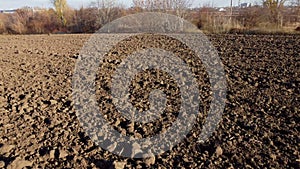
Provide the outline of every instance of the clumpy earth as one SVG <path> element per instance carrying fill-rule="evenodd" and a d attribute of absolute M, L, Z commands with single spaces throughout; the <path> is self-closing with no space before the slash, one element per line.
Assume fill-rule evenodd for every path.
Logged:
<path fill-rule="evenodd" d="M 208 35 L 223 62 L 228 86 L 224 113 L 218 127 L 209 139 L 204 142 L 197 142 L 202 125 L 196 125 L 183 141 L 165 153 L 146 159 L 136 159 L 117 156 L 97 146 L 85 132 L 77 117 L 72 96 L 72 79 L 76 62 L 80 56 L 80 50 L 91 35 L 26 35 L 14 36 L 2 35 L 0 39 L 0 150 L 0 168 L 151 168 L 299 168 L 300 162 L 299 86 L 300 48 L 300 35 Z M 167 128 L 176 118 L 177 104 L 179 104 L 177 86 L 167 73 L 148 69 L 144 74 L 138 74 L 130 87 L 132 104 L 140 109 L 145 110 L 150 107 L 147 101 L 149 94 L 146 89 L 161 89 L 171 98 L 167 101 L 172 107 L 156 121 L 145 126 L 138 124 L 132 124 L 116 113 L 107 113 L 107 119 L 120 133 L 136 137 L 145 137 L 150 136 Z M 97 74 L 97 98 L 100 106 L 107 106 L 102 102 L 108 92 L 109 82 L 100 78 L 107 75 L 104 69 Z M 206 76 L 200 67 L 195 73 L 199 79 L 199 86 L 209 91 Z M 152 74 L 159 74 L 170 86 L 159 85 Z M 206 110 L 205 106 L 209 104 L 210 97 L 204 94 L 203 99 L 204 106 L 200 110 Z M 118 63 L 109 59 L 108 66 L 113 67 Z M 190 65 L 202 64 L 195 59 Z M 121 48 L 116 48 L 119 54 L 125 51 Z M 148 82 L 141 86 L 140 81 Z M 127 41 L 124 45 L 135 41 Z M 199 124 L 204 120 L 199 118 Z M 112 60 L 116 52 L 112 53 Z M 98 93 L 104 93 L 103 97 Z"/>

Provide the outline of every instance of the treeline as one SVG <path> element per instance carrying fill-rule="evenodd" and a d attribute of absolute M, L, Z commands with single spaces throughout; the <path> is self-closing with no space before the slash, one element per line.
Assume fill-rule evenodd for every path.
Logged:
<path fill-rule="evenodd" d="M 14 13 L 5 14 L 0 12 L 0 34 L 34 34 L 57 33 L 93 33 L 106 23 L 100 21 L 100 14 L 98 8 L 82 8 L 77 10 L 69 9 L 64 12 L 64 21 L 62 21 L 62 18 L 58 16 L 56 11 L 53 9 L 40 9 L 22 8 L 24 9 L 19 9 Z M 114 15 L 111 14 L 109 19 L 107 22 L 123 16 L 124 8 L 113 8 L 112 11 L 114 11 Z"/>
<path fill-rule="evenodd" d="M 197 22 L 192 22 L 197 24 L 203 30 L 216 33 L 221 32 L 255 32 L 259 33 L 270 32 L 285 32 L 287 33 L 300 32 L 300 10 L 299 6 L 277 6 L 276 8 L 272 6 L 263 5 L 256 5 L 245 8 L 234 7 L 231 9 L 223 9 L 227 11 L 222 11 L 209 7 L 204 7 L 199 9 Z"/>
<path fill-rule="evenodd" d="M 114 0 L 98 0 L 95 4 L 87 8 L 73 9 L 66 6 L 62 9 L 57 7 L 63 6 L 59 4 L 53 9 L 22 8 L 13 13 L 0 13 L 0 34 L 36 34 L 59 33 L 94 33 L 104 25 L 118 18 L 128 15 L 140 12 L 153 11 L 170 13 L 186 19 L 194 24 L 200 29 L 210 32 L 229 32 L 233 30 L 272 29 L 281 29 L 289 27 L 293 30 L 297 30 L 300 31 L 300 11 L 299 4 L 292 6 L 285 6 L 282 4 L 266 4 L 253 6 L 245 8 L 236 7 L 232 8 L 226 8 L 222 10 L 208 6 L 204 6 L 196 9 L 191 9 L 189 4 L 182 6 L 175 5 L 177 1 L 171 0 L 169 4 L 161 6 L 160 0 L 156 0 L 158 4 L 152 3 L 145 3 L 152 0 L 134 0 L 134 6 L 130 8 L 126 8 L 107 2 L 111 2 Z M 179 0 L 185 2 L 188 0 Z M 63 1 L 55 1 L 59 2 Z"/>

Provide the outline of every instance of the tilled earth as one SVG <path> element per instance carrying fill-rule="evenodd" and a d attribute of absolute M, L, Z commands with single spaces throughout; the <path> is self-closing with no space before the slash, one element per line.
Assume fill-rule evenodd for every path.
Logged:
<path fill-rule="evenodd" d="M 81 126 L 76 115 L 74 103 L 72 97 L 72 78 L 81 48 L 91 35 L 25 35 L 23 36 L 0 36 L 0 116 L 0 168 L 129 168 L 143 168 L 147 167 L 156 168 L 300 168 L 299 97 L 300 35 L 209 35 L 210 40 L 218 52 L 224 66 L 228 88 L 224 113 L 217 129 L 206 142 L 197 142 L 202 125 L 195 125 L 193 129 L 184 140 L 171 150 L 147 159 L 138 159 L 119 157 L 99 147 L 90 139 Z M 120 133 L 139 138 L 151 136 L 167 128 L 176 118 L 176 112 L 180 103 L 178 95 L 178 87 L 166 73 L 153 70 L 149 70 L 142 74 L 136 75 L 136 81 L 130 87 L 132 96 L 130 97 L 133 105 L 142 110 L 146 110 L 149 106 L 147 99 L 149 95 L 148 89 L 159 89 L 164 91 L 170 99 L 166 102 L 172 106 L 162 115 L 161 119 L 143 126 L 139 124 L 133 124 L 116 113 L 110 113 L 109 107 L 106 115 L 107 119 Z M 106 65 L 107 71 L 100 71 L 97 76 L 97 94 L 98 103 L 103 107 L 108 107 L 109 100 L 103 101 L 109 97 L 109 80 L 101 78 L 112 72 L 110 68 L 117 65 L 118 56 L 125 52 L 122 45 L 136 43 L 136 48 L 144 48 L 138 42 L 149 38 L 125 42 L 111 54 Z M 207 84 L 207 74 L 203 73 L 201 66 L 194 72 L 199 81 L 199 89 L 204 90 L 203 99 L 204 106 L 200 108 L 201 113 L 205 114 L 211 98 L 205 92 L 209 93 L 210 88 Z M 191 65 L 196 66 L 202 63 L 192 59 Z M 190 52 L 183 52 L 180 56 L 188 55 Z M 168 85 L 163 85 L 157 82 L 165 81 Z M 155 74 L 162 78 L 155 81 Z M 176 45 L 169 47 L 176 50 Z M 200 124 L 204 119 L 198 118 Z"/>

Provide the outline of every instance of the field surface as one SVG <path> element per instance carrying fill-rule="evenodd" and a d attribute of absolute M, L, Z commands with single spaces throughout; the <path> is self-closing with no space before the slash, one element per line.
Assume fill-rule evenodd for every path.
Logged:
<path fill-rule="evenodd" d="M 97 146 L 86 134 L 80 124 L 76 114 L 72 97 L 72 78 L 78 56 L 83 45 L 89 39 L 90 35 L 19 35 L 11 36 L 5 35 L 0 37 L 0 168 L 142 168 L 146 167 L 159 168 L 300 168 L 300 131 L 299 97 L 300 67 L 300 35 L 208 35 L 210 40 L 218 52 L 224 66 L 228 88 L 224 113 L 217 129 L 207 141 L 200 143 L 196 141 L 201 128 L 197 126 L 193 129 L 186 139 L 169 151 L 148 159 L 136 159 L 120 157 L 109 152 Z M 122 133 L 122 127 L 125 134 L 143 137 L 153 134 L 151 128 L 147 128 L 143 133 L 138 136 L 133 130 L 140 131 L 139 127 L 135 125 L 131 126 L 111 121 Z M 138 99 L 133 99 L 133 103 L 138 103 Z M 168 124 L 159 126 L 162 128 Z"/>

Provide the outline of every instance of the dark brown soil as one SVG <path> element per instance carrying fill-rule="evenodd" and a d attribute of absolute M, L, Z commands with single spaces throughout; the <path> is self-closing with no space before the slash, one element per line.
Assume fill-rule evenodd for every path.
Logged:
<path fill-rule="evenodd" d="M 111 168 L 142 168 L 146 167 L 159 168 L 299 168 L 300 158 L 299 145 L 300 147 L 299 100 L 300 35 L 209 35 L 224 65 L 228 86 L 226 105 L 222 120 L 210 139 L 203 143 L 196 142 L 198 138 L 196 133 L 200 128 L 195 127 L 184 141 L 169 151 L 150 159 L 135 159 L 119 157 L 96 146 L 81 127 L 76 115 L 72 98 L 72 78 L 76 61 L 83 45 L 90 35 L 29 35 L 25 36 L 0 36 L 0 156 L 0 168 Z M 138 102 L 138 95 L 132 98 L 134 104 Z M 144 76 L 138 76 L 139 80 Z"/>

